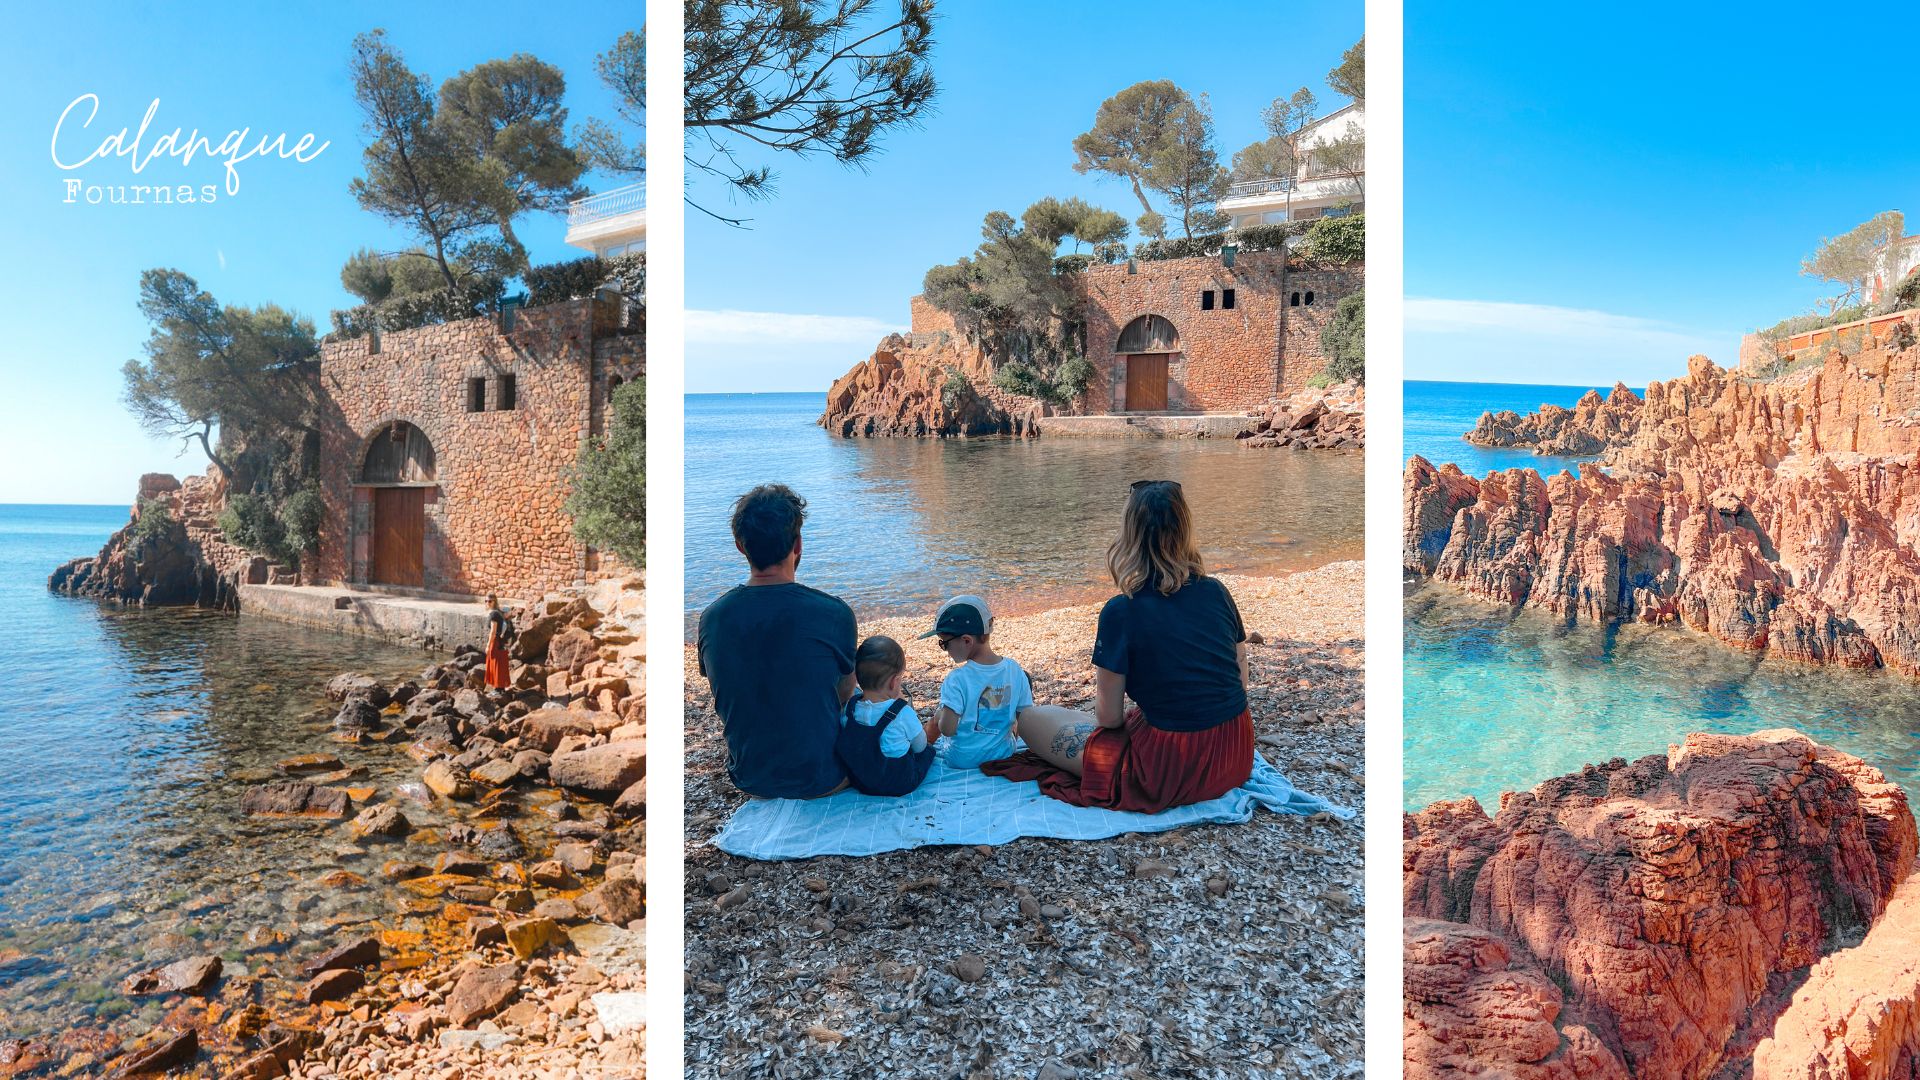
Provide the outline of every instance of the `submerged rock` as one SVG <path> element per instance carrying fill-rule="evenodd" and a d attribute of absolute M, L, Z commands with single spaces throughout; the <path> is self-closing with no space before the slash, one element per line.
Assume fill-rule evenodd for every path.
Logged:
<path fill-rule="evenodd" d="M 345 819 L 351 811 L 351 801 L 344 788 L 322 787 L 299 781 L 284 781 L 249 787 L 243 795 L 241 807 L 243 813 L 252 816 Z"/>

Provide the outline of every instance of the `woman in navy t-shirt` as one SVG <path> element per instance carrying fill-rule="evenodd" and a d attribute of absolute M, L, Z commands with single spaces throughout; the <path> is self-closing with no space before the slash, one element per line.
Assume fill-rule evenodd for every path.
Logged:
<path fill-rule="evenodd" d="M 1245 629 L 1229 591 L 1206 573 L 1192 536 L 1191 515 L 1177 481 L 1135 483 L 1126 507 L 1121 532 L 1108 551 L 1108 570 L 1120 591 L 1101 611 L 1092 659 L 1096 668 L 1095 714 L 1054 706 L 1034 706 L 1022 712 L 1018 729 L 1030 752 L 982 768 L 1015 780 L 1038 779 L 1045 793 L 1068 803 L 1150 813 L 1215 798 L 1244 783 L 1252 771 L 1254 739 L 1246 692 Z"/>

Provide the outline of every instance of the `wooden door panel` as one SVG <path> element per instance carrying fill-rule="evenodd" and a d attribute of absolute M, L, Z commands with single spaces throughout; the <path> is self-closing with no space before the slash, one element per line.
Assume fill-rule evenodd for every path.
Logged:
<path fill-rule="evenodd" d="M 424 586 L 425 488 L 381 488 L 374 491 L 373 556 L 369 576 L 374 583 L 414 587 Z"/>
<path fill-rule="evenodd" d="M 1127 357 L 1126 410 L 1131 411 L 1161 411 L 1167 409 L 1167 390 L 1168 358 L 1166 354 L 1134 354 Z"/>

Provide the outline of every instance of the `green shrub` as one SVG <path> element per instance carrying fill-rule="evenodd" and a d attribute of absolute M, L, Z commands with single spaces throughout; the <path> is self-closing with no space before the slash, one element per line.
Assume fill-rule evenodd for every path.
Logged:
<path fill-rule="evenodd" d="M 313 550 L 317 546 L 326 508 L 316 485 L 310 484 L 286 498 L 279 508 L 278 515 L 282 528 L 285 549 L 294 556 Z"/>
<path fill-rule="evenodd" d="M 521 275 L 528 290 L 528 306 L 537 306 L 594 296 L 605 280 L 608 268 L 597 256 L 589 256 L 579 259 L 531 267 Z"/>
<path fill-rule="evenodd" d="M 1127 256 L 1127 245 L 1122 241 L 1104 241 L 1093 246 L 1093 256 L 1094 260 L 1104 265 L 1112 265 L 1124 262 Z"/>
<path fill-rule="evenodd" d="M 1326 372 L 1331 380 L 1365 382 L 1365 305 L 1363 288 L 1340 300 L 1334 314 L 1321 332 L 1321 350 L 1327 361 Z"/>
<path fill-rule="evenodd" d="M 174 523 L 169 501 L 160 496 L 140 500 L 137 516 L 131 527 L 135 541 L 143 541 L 166 535 Z"/>
<path fill-rule="evenodd" d="M 1920 268 L 1916 268 L 1891 290 L 1892 310 L 1902 310 L 1920 306 Z"/>
<path fill-rule="evenodd" d="M 335 337 L 343 338 L 361 337 L 375 329 L 394 331 L 447 323 L 486 314 L 496 309 L 505 291 L 505 280 L 497 274 L 479 274 L 463 282 L 457 289 L 440 289 L 397 296 L 376 304 L 366 304 L 332 312 Z"/>
<path fill-rule="evenodd" d="M 941 389 L 942 406 L 949 411 L 956 411 L 974 396 L 975 392 L 971 381 L 956 368 L 949 367 Z"/>
<path fill-rule="evenodd" d="M 571 475 L 573 488 L 566 505 L 574 520 L 574 536 L 585 544 L 612 551 L 634 568 L 645 567 L 645 405 L 644 378 L 637 378 L 616 389 L 610 403 L 608 429 L 603 437 L 589 439 L 581 450 Z"/>
<path fill-rule="evenodd" d="M 277 558 L 283 549 L 285 530 L 270 500 L 262 495 L 243 493 L 230 495 L 215 521 L 219 530 L 228 541 L 249 551 Z"/>
<path fill-rule="evenodd" d="M 1095 373 L 1095 367 L 1083 356 L 1075 354 L 1062 361 L 1050 372 L 1024 361 L 1014 360 L 1001 365 L 994 374 L 993 382 L 996 387 L 1008 393 L 1033 398 L 1058 407 L 1068 407 L 1085 392 Z"/>
<path fill-rule="evenodd" d="M 1305 222 L 1282 222 L 1247 226 L 1233 231 L 1232 238 L 1242 251 L 1282 250 L 1290 238 L 1305 235 L 1311 223 Z"/>
<path fill-rule="evenodd" d="M 1055 258 L 1053 265 L 1053 271 L 1056 276 L 1062 276 L 1079 273 L 1087 269 L 1092 262 L 1092 257 L 1085 254 L 1070 254 Z"/>
<path fill-rule="evenodd" d="M 1054 404 L 1069 405 L 1085 393 L 1096 373 L 1094 365 L 1084 356 L 1074 355 L 1062 363 L 1055 373 L 1053 384 L 1055 397 Z"/>
<path fill-rule="evenodd" d="M 1320 263 L 1337 264 L 1352 264 L 1363 263 L 1365 259 L 1365 236 L 1364 213 L 1335 217 L 1323 217 L 1313 222 L 1306 234 L 1302 250 L 1306 256 Z"/>
<path fill-rule="evenodd" d="M 1307 380 L 1306 387 L 1314 389 L 1324 389 L 1334 384 L 1334 379 L 1324 371 L 1314 375 Z"/>
<path fill-rule="evenodd" d="M 1147 261 L 1208 256 L 1218 252 L 1227 239 L 1226 233 L 1210 233 L 1190 237 L 1157 239 L 1140 244 L 1135 251 L 1136 257 Z"/>

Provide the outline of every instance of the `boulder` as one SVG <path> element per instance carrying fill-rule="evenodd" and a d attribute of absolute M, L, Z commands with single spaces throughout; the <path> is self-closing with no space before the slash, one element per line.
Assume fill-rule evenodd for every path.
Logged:
<path fill-rule="evenodd" d="M 367 730 L 380 727 L 382 723 L 380 709 L 364 697 L 351 697 L 343 702 L 333 719 L 333 726 L 338 729 L 355 730 Z"/>
<path fill-rule="evenodd" d="M 577 678 L 587 663 L 598 658 L 598 642 L 590 632 L 575 626 L 566 629 L 554 635 L 547 650 L 546 663 L 549 668 L 568 672 L 571 677 Z"/>
<path fill-rule="evenodd" d="M 646 808 L 646 780 L 644 776 L 621 792 L 614 802 L 614 811 L 625 816 L 636 818 L 645 816 Z"/>
<path fill-rule="evenodd" d="M 507 944 L 519 959 L 528 960 L 558 941 L 565 940 L 565 934 L 553 919 L 540 917 L 531 917 L 507 922 L 504 932 Z"/>
<path fill-rule="evenodd" d="M 122 984 L 123 992 L 130 996 L 176 993 L 187 994 L 202 994 L 217 980 L 222 970 L 222 962 L 217 956 L 199 956 L 185 959 L 130 976 Z"/>
<path fill-rule="evenodd" d="M 308 1004 L 314 1004 L 346 998 L 365 986 L 365 978 L 358 970 L 349 968 L 327 970 L 311 979 L 300 991 L 300 1000 Z"/>
<path fill-rule="evenodd" d="M 503 787 L 510 784 L 521 776 L 521 770 L 509 759 L 500 758 L 488 761 L 471 770 L 468 775 L 474 780 L 492 787 Z"/>
<path fill-rule="evenodd" d="M 428 765 L 422 775 L 422 781 L 427 788 L 441 797 L 465 801 L 473 799 L 476 793 L 474 787 L 452 764 L 445 760 L 436 760 Z"/>
<path fill-rule="evenodd" d="M 379 939 L 369 936 L 355 939 L 325 951 L 302 964 L 302 973 L 309 976 L 332 970 L 372 966 L 379 962 L 381 951 Z"/>
<path fill-rule="evenodd" d="M 1451 1031 L 1478 1031 L 1510 1047 L 1541 1048 L 1558 1014 L 1569 1015 L 1632 1075 L 1703 1079 L 1740 1065 L 1743 1052 L 1770 1031 L 1786 1002 L 1780 990 L 1801 981 L 1835 943 L 1856 939 L 1886 911 L 1889 898 L 1914 867 L 1917 831 L 1904 794 L 1875 768 L 1789 730 L 1743 736 L 1695 733 L 1663 755 L 1607 762 L 1508 796 L 1491 820 L 1470 800 L 1439 804 L 1405 818 L 1403 914 L 1410 919 L 1459 924 L 1495 937 L 1505 959 L 1478 937 L 1451 928 L 1431 943 L 1433 1039 L 1421 1043 L 1409 1027 L 1408 1050 L 1437 1055 L 1458 1045 Z M 1499 975 L 1509 969 L 1535 973 L 1565 995 L 1557 1002 L 1529 975 Z M 1498 989 L 1455 994 L 1448 986 Z M 1444 1061 L 1421 1061 L 1422 1066 L 1444 1073 Z M 1511 1060 L 1540 1062 L 1515 1050 Z"/>
<path fill-rule="evenodd" d="M 395 804 L 386 803 L 368 807 L 355 818 L 350 826 L 353 837 L 357 839 L 406 836 L 411 830 L 411 823 Z"/>
<path fill-rule="evenodd" d="M 329 700 L 339 702 L 357 698 L 367 701 L 376 711 L 385 708 L 391 700 L 390 692 L 377 680 L 367 675 L 355 673 L 337 675 L 327 684 L 326 693 Z"/>
<path fill-rule="evenodd" d="M 521 741 L 528 747 L 550 754 L 559 746 L 561 740 L 569 736 L 594 734 L 594 725 L 591 716 L 582 710 L 550 708 L 532 711 L 521 724 Z"/>
<path fill-rule="evenodd" d="M 122 1077 L 128 1078 L 161 1074 L 193 1061 L 198 1054 L 198 1036 L 194 1029 L 189 1028 L 173 1034 L 163 1033 L 152 1042 L 129 1053 L 113 1074 L 115 1078 Z"/>
<path fill-rule="evenodd" d="M 510 962 L 476 969 L 461 977 L 447 996 L 446 1007 L 449 1020 L 455 1028 L 465 1028 L 500 1011 L 518 991 L 521 972 L 518 964 Z"/>
<path fill-rule="evenodd" d="M 643 739 L 608 743 L 553 757 L 549 765 L 548 778 L 556 785 L 575 793 L 598 799 L 612 800 L 645 777 L 646 767 L 646 743 Z"/>
<path fill-rule="evenodd" d="M 241 808 L 243 815 L 268 817 L 304 817 L 340 820 L 346 818 L 351 811 L 351 801 L 344 788 L 320 787 L 302 781 L 282 781 L 248 787 L 242 797 Z"/>
<path fill-rule="evenodd" d="M 612 880 L 578 898 L 576 904 L 581 912 L 600 921 L 620 926 L 625 926 L 645 916 L 645 898 L 644 887 L 632 878 Z"/>

